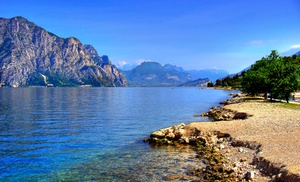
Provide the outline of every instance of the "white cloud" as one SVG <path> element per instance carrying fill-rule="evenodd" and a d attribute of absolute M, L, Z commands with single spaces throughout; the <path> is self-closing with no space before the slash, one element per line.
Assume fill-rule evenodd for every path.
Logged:
<path fill-rule="evenodd" d="M 291 48 L 295 49 L 296 48 L 300 48 L 300 44 L 295 44 L 297 45 L 292 45 Z"/>
<path fill-rule="evenodd" d="M 253 45 L 257 45 L 268 44 L 272 44 L 278 42 L 277 40 L 252 40 L 248 42 L 248 44 Z"/>
<path fill-rule="evenodd" d="M 254 45 L 260 45 L 264 43 L 266 41 L 262 40 L 253 40 L 249 42 L 249 44 Z"/>

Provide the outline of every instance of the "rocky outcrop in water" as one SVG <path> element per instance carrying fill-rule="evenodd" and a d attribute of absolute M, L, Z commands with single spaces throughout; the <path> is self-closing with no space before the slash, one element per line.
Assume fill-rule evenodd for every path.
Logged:
<path fill-rule="evenodd" d="M 127 82 L 125 78 L 109 60 L 107 56 L 100 57 L 95 49 L 90 45 L 84 45 L 77 39 L 73 37 L 67 38 L 61 38 L 47 31 L 22 17 L 15 17 L 11 19 L 0 18 L 0 85 L 4 86 L 15 87 L 38 86 L 98 86 L 127 86 Z"/>
<path fill-rule="evenodd" d="M 273 173 L 280 174 L 280 172 L 273 168 L 268 162 L 260 160 L 259 153 L 261 150 L 261 144 L 254 142 L 242 141 L 232 138 L 230 134 L 219 131 L 202 131 L 198 129 L 182 123 L 181 124 L 159 130 L 152 133 L 149 138 L 143 140 L 155 145 L 174 145 L 179 147 L 181 145 L 188 145 L 195 146 L 198 155 L 195 157 L 199 159 L 199 164 L 200 162 L 202 167 L 187 171 L 187 175 L 200 177 L 201 181 L 261 181 L 265 181 L 265 179 L 271 179 L 271 177 L 264 177 L 265 175 L 261 172 L 261 168 L 267 166 L 268 170 L 272 170 L 268 173 Z M 180 175 L 169 176 L 167 179 L 173 180 L 183 177 Z M 275 176 L 274 179 L 278 179 L 280 182 L 280 176 Z M 262 166 L 258 168 L 257 166 Z"/>

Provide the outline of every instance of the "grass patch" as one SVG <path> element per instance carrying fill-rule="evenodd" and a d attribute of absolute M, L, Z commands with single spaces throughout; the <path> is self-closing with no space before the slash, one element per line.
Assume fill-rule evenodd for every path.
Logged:
<path fill-rule="evenodd" d="M 245 99 L 243 100 L 248 101 L 266 101 L 264 98 L 260 97 L 245 97 Z"/>
<path fill-rule="evenodd" d="M 300 110 L 300 104 L 294 103 L 289 103 L 279 102 L 281 103 L 277 103 L 277 105 L 284 108 L 296 110 Z"/>
<path fill-rule="evenodd" d="M 272 101 L 268 99 L 268 100 L 263 99 L 265 98 L 259 97 L 248 97 L 244 98 L 245 100 L 246 101 L 254 101 L 263 102 L 275 104 L 277 106 L 288 109 L 300 110 L 300 103 L 288 103 L 276 100 L 272 100 Z"/>

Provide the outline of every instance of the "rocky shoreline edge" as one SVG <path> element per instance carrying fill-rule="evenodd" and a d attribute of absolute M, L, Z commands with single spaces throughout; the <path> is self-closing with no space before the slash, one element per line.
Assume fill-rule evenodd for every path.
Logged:
<path fill-rule="evenodd" d="M 196 150 L 198 154 L 197 159 L 198 157 L 205 167 L 186 172 L 188 176 L 197 176 L 203 181 L 300 181 L 300 176 L 291 173 L 285 169 L 285 165 L 283 164 L 274 163 L 260 156 L 262 152 L 262 146 L 260 143 L 235 139 L 229 133 L 225 133 L 221 131 L 210 131 L 198 129 L 182 123 L 178 125 L 161 129 L 152 133 L 149 138 L 144 139 L 144 142 L 148 142 L 153 145 L 191 145 L 196 146 Z M 236 111 L 224 108 L 223 106 L 213 108 L 206 113 L 201 114 L 201 116 L 211 117 L 213 121 L 226 121 L 246 119 L 253 116 L 247 113 Z M 243 102 L 245 97 L 242 95 L 233 95 L 233 97 L 221 103 L 225 105 Z M 176 180 L 180 179 L 187 180 L 181 175 L 175 175 L 173 176 L 166 177 L 166 180 Z"/>

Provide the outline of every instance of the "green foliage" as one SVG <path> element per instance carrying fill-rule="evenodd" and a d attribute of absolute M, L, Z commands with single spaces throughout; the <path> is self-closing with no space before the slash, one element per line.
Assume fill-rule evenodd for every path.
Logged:
<path fill-rule="evenodd" d="M 285 99 L 288 102 L 291 93 L 300 89 L 300 56 L 286 57 L 283 58 L 278 55 L 277 51 L 273 50 L 270 55 L 267 56 L 256 62 L 244 75 L 242 79 L 242 88 L 245 92 L 250 94 L 254 96 L 259 93 L 265 93 L 265 95 L 270 92 L 271 98 Z"/>
<path fill-rule="evenodd" d="M 207 85 L 207 87 L 214 87 L 214 86 L 213 82 L 208 82 Z"/>
<path fill-rule="evenodd" d="M 35 73 L 31 73 L 28 77 L 28 79 L 27 83 L 28 81 L 28 86 L 46 86 L 46 82 L 45 84 L 44 79 L 40 73 L 36 72 L 33 72 Z"/>
<path fill-rule="evenodd" d="M 78 86 L 71 80 L 70 80 L 63 76 L 59 74 L 48 71 L 47 70 L 44 74 L 46 77 L 47 75 L 47 82 L 52 84 L 56 87 L 67 87 Z"/>
<path fill-rule="evenodd" d="M 241 75 L 237 74 L 232 77 L 228 76 L 222 79 L 220 79 L 216 80 L 216 84 L 215 84 L 216 86 L 227 87 L 240 88 L 241 86 Z M 242 73 L 243 75 L 243 72 Z"/>

